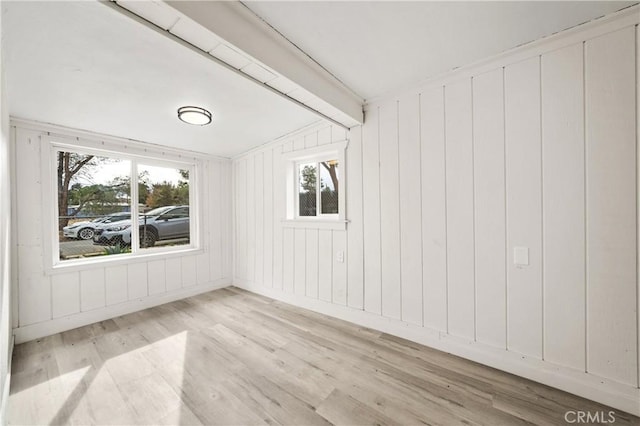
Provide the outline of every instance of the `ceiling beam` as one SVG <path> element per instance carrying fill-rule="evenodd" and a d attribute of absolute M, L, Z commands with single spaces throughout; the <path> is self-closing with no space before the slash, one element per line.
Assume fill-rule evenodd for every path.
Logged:
<path fill-rule="evenodd" d="M 363 123 L 363 100 L 355 94 L 335 77 L 268 24 L 239 2 L 166 1 L 167 4 L 244 52 L 339 110 L 358 123 Z"/>

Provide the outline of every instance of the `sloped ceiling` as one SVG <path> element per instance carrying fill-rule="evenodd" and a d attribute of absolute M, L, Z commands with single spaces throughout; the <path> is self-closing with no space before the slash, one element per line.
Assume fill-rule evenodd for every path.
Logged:
<path fill-rule="evenodd" d="M 473 63 L 517 46 L 574 26 L 631 5 L 636 2 L 598 1 L 555 2 L 551 1 L 483 2 L 404 2 L 400 1 L 316 2 L 249 2 L 245 5 L 318 62 L 361 97 L 369 99 L 386 94 L 455 68 Z"/>

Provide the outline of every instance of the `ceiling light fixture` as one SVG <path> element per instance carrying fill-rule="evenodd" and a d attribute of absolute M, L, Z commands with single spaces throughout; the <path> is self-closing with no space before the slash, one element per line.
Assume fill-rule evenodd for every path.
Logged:
<path fill-rule="evenodd" d="M 178 118 L 182 121 L 189 124 L 202 126 L 210 124 L 212 121 L 212 113 L 205 109 L 200 107 L 190 106 L 183 106 L 177 110 L 178 114 Z"/>

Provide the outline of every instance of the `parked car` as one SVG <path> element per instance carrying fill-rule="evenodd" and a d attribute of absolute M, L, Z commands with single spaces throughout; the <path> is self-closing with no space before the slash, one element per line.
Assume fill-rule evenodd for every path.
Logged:
<path fill-rule="evenodd" d="M 63 236 L 69 238 L 85 240 L 93 239 L 96 227 L 97 228 L 104 224 L 110 224 L 119 221 L 130 219 L 130 213 L 123 212 L 125 213 L 116 213 L 101 217 L 88 221 L 77 222 L 63 228 Z"/>
<path fill-rule="evenodd" d="M 186 238 L 190 238 L 189 206 L 166 206 L 157 208 L 141 215 L 139 219 L 139 235 L 141 247 L 153 247 L 157 241 Z M 94 244 L 114 246 L 119 244 L 127 246 L 131 244 L 131 220 L 110 224 L 106 224 L 96 229 L 93 238 Z"/>

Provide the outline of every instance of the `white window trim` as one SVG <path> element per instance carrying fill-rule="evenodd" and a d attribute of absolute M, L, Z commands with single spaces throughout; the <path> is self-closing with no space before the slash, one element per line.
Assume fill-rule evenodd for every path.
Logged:
<path fill-rule="evenodd" d="M 345 152 L 348 145 L 348 140 L 298 151 L 289 152 L 282 155 L 286 177 L 286 200 L 285 216 L 282 226 L 296 228 L 335 229 L 340 230 L 346 229 L 346 181 Z M 298 183 L 299 183 L 298 170 L 299 164 L 325 161 L 329 159 L 337 159 L 339 166 L 338 202 L 338 214 L 323 214 L 319 213 L 315 216 L 299 216 Z M 317 212 L 321 212 L 321 204 L 317 203 Z M 320 179 L 318 170 L 318 181 Z"/>
<path fill-rule="evenodd" d="M 43 136 L 40 162 L 43 175 L 43 241 L 52 241 L 43 244 L 45 271 L 50 274 L 80 270 L 89 266 L 127 264 L 202 252 L 202 213 L 200 208 L 202 172 L 202 161 L 196 158 L 151 151 L 125 145 L 120 147 L 110 142 L 107 146 L 104 141 L 85 140 L 48 134 Z M 62 261 L 59 257 L 59 250 L 57 180 L 54 175 L 57 165 L 57 157 L 54 153 L 63 151 L 97 155 L 131 161 L 131 204 L 132 223 L 137 223 L 139 216 L 137 205 L 134 201 L 138 199 L 138 164 L 187 169 L 190 174 L 189 184 L 190 230 L 191 237 L 189 245 L 170 247 L 141 249 L 138 247 L 139 231 L 138 227 L 132 226 L 131 244 L 132 253 Z M 44 182 L 50 182 L 49 188 Z"/>

